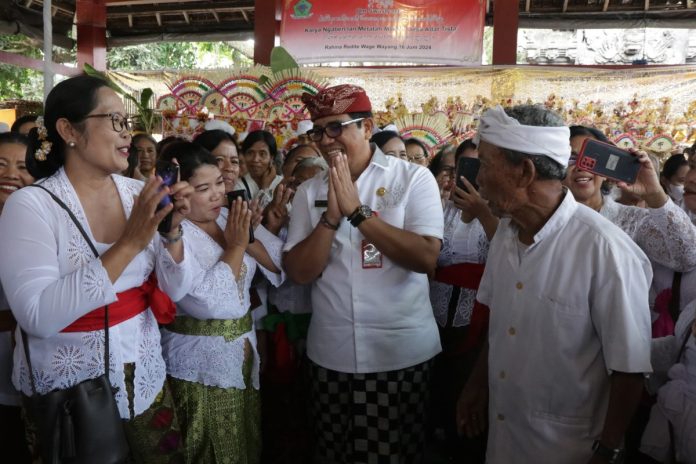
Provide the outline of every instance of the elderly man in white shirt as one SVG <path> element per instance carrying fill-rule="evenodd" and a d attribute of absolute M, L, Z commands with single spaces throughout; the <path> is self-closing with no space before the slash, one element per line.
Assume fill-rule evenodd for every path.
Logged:
<path fill-rule="evenodd" d="M 503 217 L 490 246 L 487 264 L 477 298 L 490 307 L 489 342 L 460 397 L 458 412 L 459 425 L 469 436 L 482 432 L 489 422 L 487 463 L 554 463 L 559 464 L 618 463 L 623 459 L 622 440 L 642 394 L 644 373 L 650 373 L 650 316 L 648 294 L 652 273 L 648 258 L 624 232 L 600 215 L 577 202 L 561 184 L 570 155 L 567 129 L 558 115 L 539 106 L 520 106 L 508 109 L 497 107 L 484 113 L 479 128 L 481 166 L 477 181 L 493 212 Z M 637 155 L 644 167 L 651 163 L 645 154 Z"/>
<path fill-rule="evenodd" d="M 312 316 L 307 341 L 307 355 L 311 361 L 312 401 L 316 438 L 315 460 L 320 463 L 421 462 L 424 448 L 424 429 L 430 361 L 440 350 L 439 336 L 428 295 L 427 273 L 435 270 L 444 226 L 437 182 L 426 168 L 386 155 L 369 142 L 374 124 L 369 99 L 361 87 L 340 84 L 303 98 L 315 124 L 308 134 L 317 144 L 332 169 L 301 184 L 294 198 L 283 264 L 289 277 L 299 283 L 312 283 Z"/>

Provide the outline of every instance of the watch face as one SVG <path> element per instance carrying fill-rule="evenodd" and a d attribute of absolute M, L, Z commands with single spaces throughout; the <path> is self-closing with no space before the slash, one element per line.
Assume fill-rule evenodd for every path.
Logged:
<path fill-rule="evenodd" d="M 361 205 L 359 210 L 359 214 L 365 217 L 365 218 L 373 216 L 372 215 L 372 211 L 370 207 L 366 205 Z"/>

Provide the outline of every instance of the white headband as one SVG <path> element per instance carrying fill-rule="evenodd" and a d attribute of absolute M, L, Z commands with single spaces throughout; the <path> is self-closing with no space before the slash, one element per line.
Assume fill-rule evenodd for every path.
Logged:
<path fill-rule="evenodd" d="M 567 168 L 571 152 L 569 127 L 563 126 L 559 127 L 533 126 L 523 125 L 515 119 L 507 115 L 501 105 L 499 105 L 494 108 L 489 109 L 481 116 L 477 134 L 474 138 L 474 143 L 478 144 L 482 140 L 496 146 L 528 154 L 547 156 Z"/>

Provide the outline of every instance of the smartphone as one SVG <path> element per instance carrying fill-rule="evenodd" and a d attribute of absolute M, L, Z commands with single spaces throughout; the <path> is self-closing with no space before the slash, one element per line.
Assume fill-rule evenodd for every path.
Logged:
<path fill-rule="evenodd" d="M 178 179 L 179 166 L 169 161 L 159 160 L 156 165 L 156 175 L 160 177 L 163 181 L 161 187 L 161 189 L 165 187 L 170 187 L 176 183 Z M 166 234 L 170 232 L 173 213 L 173 209 L 160 223 L 157 230 L 161 233 Z M 158 211 L 167 206 L 168 204 L 173 203 L 173 198 L 169 195 L 167 195 L 158 203 L 157 208 Z"/>
<path fill-rule="evenodd" d="M 635 182 L 639 172 L 641 165 L 637 157 L 630 153 L 613 145 L 588 138 L 584 142 L 578 155 L 576 162 L 576 168 L 589 172 L 617 181 L 621 181 L 630 184 Z"/>
<path fill-rule="evenodd" d="M 228 204 L 231 210 L 233 202 L 238 198 L 242 198 L 242 200 L 247 202 L 247 204 L 250 204 L 250 198 L 248 193 L 246 189 L 241 189 L 239 190 L 235 190 L 227 193 Z M 253 243 L 255 240 L 253 230 L 253 226 L 254 225 L 250 224 L 249 231 L 249 243 Z"/>
<path fill-rule="evenodd" d="M 456 177 L 456 186 L 464 191 L 468 191 L 468 190 L 461 180 L 461 177 L 465 177 L 468 182 L 472 184 L 475 189 L 478 190 L 478 186 L 476 180 L 480 166 L 480 160 L 477 158 L 473 158 L 461 156 L 457 162 Z"/>

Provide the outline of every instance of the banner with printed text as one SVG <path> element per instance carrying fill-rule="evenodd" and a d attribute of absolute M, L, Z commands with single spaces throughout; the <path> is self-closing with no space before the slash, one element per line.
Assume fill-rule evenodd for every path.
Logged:
<path fill-rule="evenodd" d="M 336 1 L 318 0 L 284 0 L 280 34 L 281 43 L 300 64 L 336 62 L 376 62 L 463 65 L 481 65 L 485 4 L 484 0 L 340 0 Z"/>

